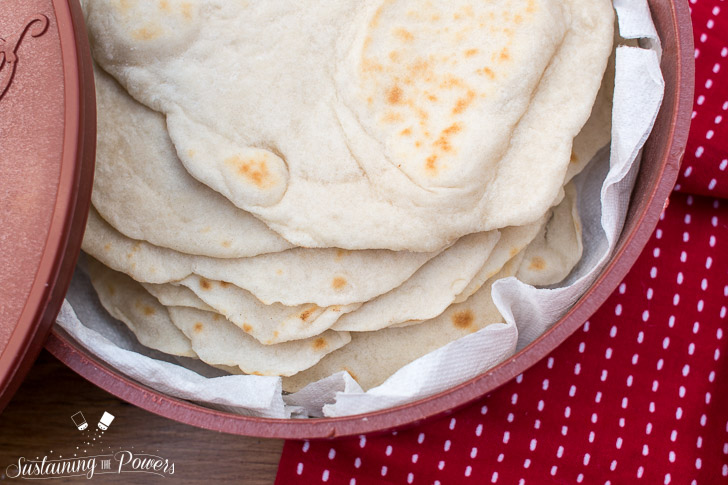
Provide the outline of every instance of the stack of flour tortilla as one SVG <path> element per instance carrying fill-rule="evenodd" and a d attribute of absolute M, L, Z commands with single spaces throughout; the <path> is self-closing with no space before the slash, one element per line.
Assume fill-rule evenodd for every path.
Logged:
<path fill-rule="evenodd" d="M 365 389 L 374 388 L 403 366 L 455 340 L 503 320 L 491 298 L 491 285 L 498 279 L 511 276 L 538 287 L 562 282 L 582 256 L 578 195 L 569 182 L 610 139 L 614 18 L 611 0 L 528 0 L 425 2 L 413 0 L 199 1 L 85 0 L 84 6 L 95 59 L 98 112 L 97 166 L 85 244 L 92 282 L 104 307 L 131 330 L 143 345 L 172 355 L 192 357 L 229 372 L 283 377 L 283 389 L 291 392 L 340 371 L 346 371 Z"/>

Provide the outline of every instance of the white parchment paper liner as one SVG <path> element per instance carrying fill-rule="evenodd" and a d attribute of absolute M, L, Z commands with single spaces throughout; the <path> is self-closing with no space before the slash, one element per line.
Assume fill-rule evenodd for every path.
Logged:
<path fill-rule="evenodd" d="M 219 371 L 194 360 L 170 357 L 142 346 L 124 326 L 105 313 L 82 270 L 77 272 L 56 324 L 91 352 L 114 368 L 145 385 L 169 395 L 242 414 L 265 417 L 289 418 L 354 415 L 411 402 L 442 391 L 472 378 L 505 360 L 534 340 L 557 321 L 591 285 L 612 254 L 624 223 L 642 148 L 651 131 L 664 94 L 664 83 L 659 66 L 661 49 L 646 0 L 615 0 L 621 37 L 640 40 L 642 48 L 618 47 L 616 55 L 615 95 L 611 151 L 605 148 L 575 180 L 579 195 L 579 206 L 583 225 L 584 257 L 560 289 L 536 289 L 509 277 L 493 285 L 493 298 L 505 320 L 447 345 L 402 368 L 381 385 L 366 392 L 345 372 L 335 374 L 291 395 L 282 396 L 280 379 L 271 377 L 222 375 Z"/>

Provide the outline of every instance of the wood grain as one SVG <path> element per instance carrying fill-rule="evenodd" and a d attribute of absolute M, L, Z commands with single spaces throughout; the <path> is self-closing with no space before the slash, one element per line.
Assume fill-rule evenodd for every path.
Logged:
<path fill-rule="evenodd" d="M 5 481 L 6 466 L 17 462 L 20 456 L 32 459 L 46 455 L 50 457 L 72 456 L 81 436 L 70 417 L 81 410 L 92 429 L 106 410 L 116 417 L 103 437 L 102 449 L 107 453 L 107 448 L 153 452 L 176 463 L 172 482 L 182 484 L 217 483 L 270 484 L 274 482 L 283 441 L 234 436 L 198 429 L 157 416 L 121 401 L 83 379 L 54 358 L 44 350 L 18 392 L 0 416 L 0 480 Z M 83 483 L 142 484 L 164 480 L 152 475 L 110 474 L 96 477 L 92 480 L 76 479 Z M 72 483 L 74 479 L 62 479 L 62 483 Z"/>

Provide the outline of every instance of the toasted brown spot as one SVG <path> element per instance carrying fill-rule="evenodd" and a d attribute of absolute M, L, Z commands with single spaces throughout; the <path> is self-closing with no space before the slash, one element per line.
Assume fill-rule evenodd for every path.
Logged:
<path fill-rule="evenodd" d="M 412 132 L 411 128 L 407 128 L 403 130 L 400 133 L 401 136 L 411 136 L 412 134 Z"/>
<path fill-rule="evenodd" d="M 471 57 L 477 55 L 479 51 L 478 49 L 473 48 L 465 51 L 464 55 L 466 56 L 464 57 Z"/>
<path fill-rule="evenodd" d="M 116 289 L 113 285 L 109 284 L 107 286 L 108 291 L 113 297 L 114 293 L 115 295 Z"/>
<path fill-rule="evenodd" d="M 159 0 L 158 4 L 161 11 L 162 10 L 168 12 L 171 10 L 168 0 Z"/>
<path fill-rule="evenodd" d="M 510 256 L 512 257 L 516 256 L 519 252 L 519 249 L 516 247 L 512 247 L 510 251 Z"/>
<path fill-rule="evenodd" d="M 347 283 L 346 279 L 342 277 L 335 277 L 332 281 L 332 287 L 336 290 L 341 290 L 346 287 Z"/>
<path fill-rule="evenodd" d="M 513 19 L 516 24 L 521 24 L 523 20 L 523 18 L 520 14 L 516 14 L 518 15 L 515 15 L 514 19 Z"/>
<path fill-rule="evenodd" d="M 213 287 L 212 286 L 211 282 L 205 279 L 200 279 L 200 287 L 205 290 L 209 290 Z"/>
<path fill-rule="evenodd" d="M 132 35 L 135 39 L 140 40 L 148 41 L 156 39 L 162 35 L 162 29 L 157 25 L 148 25 L 146 26 L 134 31 Z"/>
<path fill-rule="evenodd" d="M 303 311 L 299 314 L 299 318 L 303 321 L 307 321 L 310 316 L 316 311 L 318 307 L 316 306 L 312 306 Z"/>
<path fill-rule="evenodd" d="M 321 337 L 316 339 L 313 343 L 313 348 L 316 350 L 323 350 L 327 348 L 328 346 L 328 342 L 323 338 Z"/>
<path fill-rule="evenodd" d="M 426 159 L 426 163 L 425 166 L 427 171 L 429 172 L 436 173 L 438 169 L 437 164 L 437 155 L 432 155 Z"/>
<path fill-rule="evenodd" d="M 540 257 L 534 257 L 531 261 L 529 265 L 529 269 L 533 270 L 540 271 L 546 268 L 546 262 Z"/>
<path fill-rule="evenodd" d="M 196 154 L 196 150 L 192 149 L 191 149 L 187 151 L 189 158 L 194 158 Z"/>
<path fill-rule="evenodd" d="M 219 314 L 214 314 L 212 318 L 213 318 L 213 321 L 218 321 L 223 317 Z"/>
<path fill-rule="evenodd" d="M 221 243 L 222 246 L 226 248 L 230 248 L 232 244 L 231 241 L 226 240 Z"/>
<path fill-rule="evenodd" d="M 280 276 L 281 275 L 283 275 L 283 270 L 281 269 L 277 269 L 276 272 L 276 274 Z"/>
<path fill-rule="evenodd" d="M 203 331 L 204 325 L 200 322 L 196 322 L 193 328 L 193 330 L 195 333 L 199 333 Z"/>
<path fill-rule="evenodd" d="M 339 305 L 331 307 L 330 306 L 330 310 L 333 312 L 341 312 L 342 309 L 341 306 L 337 306 Z"/>
<path fill-rule="evenodd" d="M 192 5 L 186 2 L 181 5 L 181 11 L 184 17 L 189 20 L 192 18 Z"/>
<path fill-rule="evenodd" d="M 219 283 L 220 287 L 224 288 L 228 288 L 228 287 L 232 286 L 232 284 L 224 281 L 220 281 Z"/>
<path fill-rule="evenodd" d="M 468 90 L 466 97 L 459 99 L 453 109 L 453 114 L 460 114 L 464 112 L 472 103 L 476 96 L 475 92 Z"/>
<path fill-rule="evenodd" d="M 472 326 L 474 320 L 474 316 L 471 310 L 464 310 L 466 311 L 456 312 L 451 318 L 453 324 L 456 328 L 463 329 L 467 329 Z"/>
<path fill-rule="evenodd" d="M 268 188 L 274 184 L 274 179 L 268 168 L 266 157 L 245 159 L 238 156 L 233 156 L 225 161 L 226 164 L 231 165 L 236 168 L 237 173 L 255 185 L 260 188 Z"/>
<path fill-rule="evenodd" d="M 151 316 L 155 314 L 156 313 L 155 309 L 147 305 L 143 305 L 142 309 L 143 313 L 147 316 Z"/>
<path fill-rule="evenodd" d="M 508 48 L 506 47 L 502 49 L 499 55 L 499 59 L 502 61 L 508 61 L 510 58 L 510 53 Z"/>
<path fill-rule="evenodd" d="M 402 102 L 403 92 L 401 88 L 397 84 L 387 91 L 387 102 L 390 104 L 398 104 Z"/>
<path fill-rule="evenodd" d="M 358 381 L 358 378 L 356 374 L 348 368 L 344 367 L 343 370 L 349 373 L 352 378 L 357 381 Z"/>
<path fill-rule="evenodd" d="M 488 67 L 486 67 L 481 70 L 482 71 L 478 71 L 485 75 L 492 80 L 496 78 L 494 71 Z"/>
<path fill-rule="evenodd" d="M 395 29 L 394 33 L 396 37 L 398 37 L 401 41 L 406 42 L 412 42 L 414 39 L 414 35 L 410 32 L 407 30 L 403 28 L 397 28 L 399 29 Z"/>
<path fill-rule="evenodd" d="M 396 112 L 391 112 L 391 111 L 386 114 L 385 115 L 383 119 L 384 122 L 389 123 L 399 122 L 403 120 L 403 118 L 401 114 Z"/>
<path fill-rule="evenodd" d="M 109 243 L 105 244 L 104 249 L 106 251 L 110 251 L 111 247 L 111 245 L 112 244 Z"/>
<path fill-rule="evenodd" d="M 250 333 L 253 329 L 252 326 L 246 323 L 247 324 L 244 324 L 242 328 L 246 333 Z"/>
<path fill-rule="evenodd" d="M 575 163 L 579 160 L 577 155 L 573 150 L 571 154 L 570 161 L 571 163 Z"/>
<path fill-rule="evenodd" d="M 250 374 L 252 375 L 259 376 L 263 376 L 265 375 L 257 371 L 255 371 Z"/>
<path fill-rule="evenodd" d="M 278 331 L 274 331 L 273 334 L 274 338 L 278 338 L 279 337 L 279 333 Z"/>
<path fill-rule="evenodd" d="M 445 152 L 448 152 L 452 150 L 452 146 L 450 142 L 450 138 L 455 134 L 459 133 L 462 129 L 462 125 L 459 123 L 455 123 L 442 131 L 440 137 L 433 143 L 435 147 L 440 149 Z"/>
<path fill-rule="evenodd" d="M 391 51 L 389 54 L 389 59 L 393 62 L 399 62 L 400 58 L 400 53 L 397 51 Z"/>

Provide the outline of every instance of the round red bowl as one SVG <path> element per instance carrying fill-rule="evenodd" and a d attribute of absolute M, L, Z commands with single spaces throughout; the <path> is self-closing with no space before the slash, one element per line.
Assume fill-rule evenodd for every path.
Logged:
<path fill-rule="evenodd" d="M 663 44 L 662 68 L 666 84 L 666 95 L 652 134 L 647 143 L 624 229 L 613 258 L 579 302 L 553 327 L 529 346 L 505 362 L 477 377 L 446 391 L 406 405 L 358 416 L 301 420 L 281 420 L 247 417 L 210 409 L 162 394 L 130 379 L 97 359 L 57 329 L 53 331 L 45 347 L 54 355 L 82 376 L 112 394 L 141 408 L 174 420 L 202 428 L 228 433 L 271 438 L 308 439 L 341 437 L 390 430 L 451 412 L 470 403 L 510 380 L 546 356 L 586 321 L 615 289 L 632 266 L 651 236 L 675 182 L 686 145 L 692 110 L 694 82 L 694 52 L 691 22 L 687 0 L 650 0 L 649 4 Z"/>

